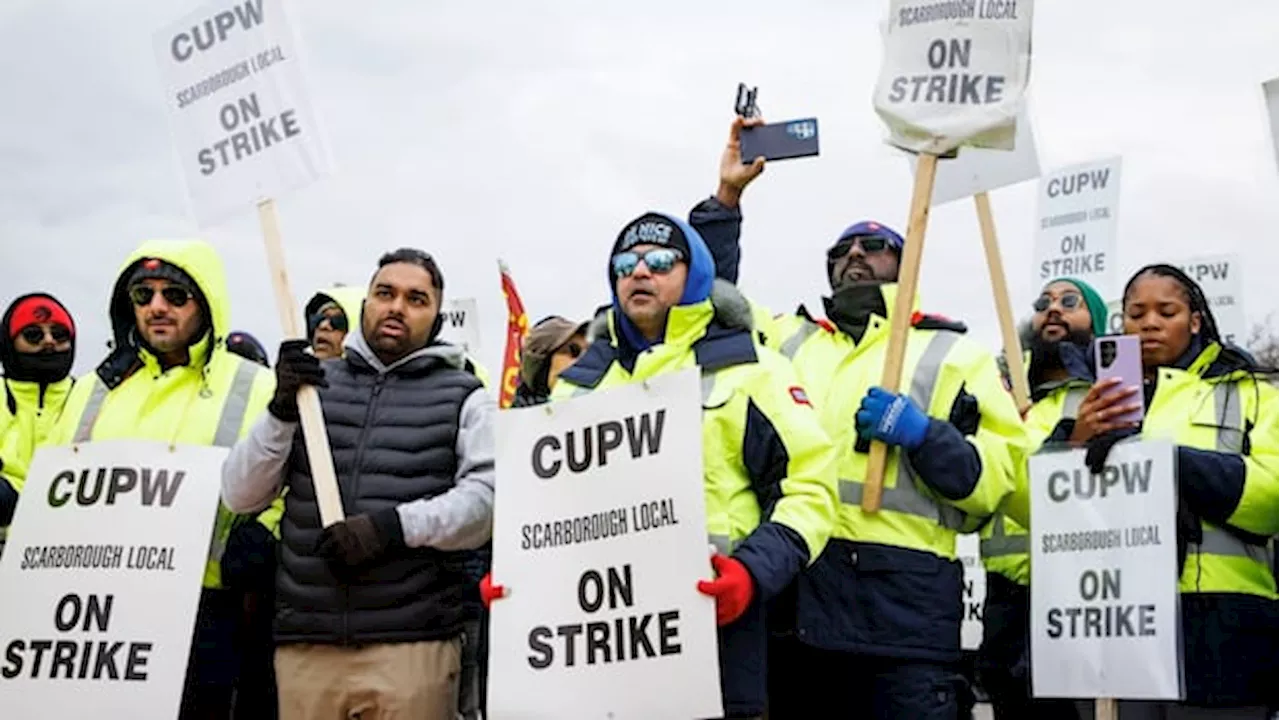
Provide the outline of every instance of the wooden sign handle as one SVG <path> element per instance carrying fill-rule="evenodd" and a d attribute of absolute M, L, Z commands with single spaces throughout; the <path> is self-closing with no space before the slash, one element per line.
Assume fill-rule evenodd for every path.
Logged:
<path fill-rule="evenodd" d="M 908 334 L 918 282 L 919 271 L 938 157 L 921 152 L 918 156 L 906 238 L 897 285 L 897 298 L 891 313 L 889 342 L 880 386 L 889 392 L 897 392 L 900 384 Z M 880 507 L 888 448 L 883 442 L 873 441 L 870 447 L 861 503 L 863 512 L 876 513 Z"/>
<path fill-rule="evenodd" d="M 1118 720 L 1118 708 L 1116 699 L 1106 698 L 1100 698 L 1095 700 L 1095 720 Z"/>
<path fill-rule="evenodd" d="M 1030 393 L 1026 374 L 1023 370 L 1022 349 L 1011 307 L 1010 296 L 997 238 L 989 197 L 985 190 L 974 195 L 984 249 L 1003 341 L 1003 351 L 1010 377 L 1014 399 L 1020 414 L 1025 413 L 1030 406 Z"/>
<path fill-rule="evenodd" d="M 304 439 L 322 525 L 327 527 L 343 520 L 345 516 L 317 390 L 311 386 L 304 386 L 299 389 L 297 398 Z M 258 204 L 259 217 L 265 244 L 269 270 L 284 333 L 287 338 L 304 338 L 304 331 L 288 280 L 274 199 L 267 198 Z"/>

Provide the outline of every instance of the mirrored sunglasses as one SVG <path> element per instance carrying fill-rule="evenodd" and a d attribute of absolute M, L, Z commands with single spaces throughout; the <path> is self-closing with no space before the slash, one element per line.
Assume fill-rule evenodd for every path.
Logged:
<path fill-rule="evenodd" d="M 1057 300 L 1058 304 L 1065 310 L 1070 311 L 1082 306 L 1084 303 L 1084 299 L 1079 293 L 1068 292 L 1062 294 Z M 1033 307 L 1036 312 L 1044 312 L 1049 309 L 1054 302 L 1054 298 L 1047 295 L 1042 295 L 1033 302 Z"/>
<path fill-rule="evenodd" d="M 647 268 L 655 274 L 667 274 L 674 268 L 675 264 L 683 259 L 683 254 L 678 250 L 670 248 L 654 248 L 642 254 L 630 251 L 619 253 L 613 256 L 611 264 L 615 277 L 620 278 L 629 276 L 635 272 L 642 259 Z"/>

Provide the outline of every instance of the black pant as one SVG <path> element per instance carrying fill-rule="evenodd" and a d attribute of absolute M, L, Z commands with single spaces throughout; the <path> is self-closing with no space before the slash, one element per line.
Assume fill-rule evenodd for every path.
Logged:
<path fill-rule="evenodd" d="M 274 592 L 248 591 L 241 595 L 244 601 L 242 621 L 238 634 L 238 647 L 240 655 L 241 669 L 236 688 L 232 720 L 275 720 L 278 716 L 278 698 L 274 666 L 274 653 L 275 647 L 272 635 L 272 623 L 274 608 Z"/>
<path fill-rule="evenodd" d="M 995 720 L 1016 720 L 1022 718 L 1041 718 L 1045 720 L 1080 720 L 1076 701 L 1064 699 L 1033 699 L 1031 691 L 1029 641 L 1029 590 L 996 573 L 987 573 L 987 594 L 984 609 L 984 639 L 976 661 L 978 679 L 989 698 Z"/>
<path fill-rule="evenodd" d="M 204 589 L 201 593 L 197 612 L 195 629 L 185 677 L 179 720 L 227 720 L 230 714 L 236 681 L 240 672 L 239 654 L 236 639 L 236 628 L 240 621 L 242 605 L 240 594 L 229 590 Z"/>
<path fill-rule="evenodd" d="M 965 687 L 965 681 L 954 664 L 928 661 L 870 656 L 819 649 L 802 643 L 792 635 L 770 638 L 768 720 L 807 720 L 814 717 L 831 718 L 872 718 L 876 720 L 956 720 L 959 714 L 959 698 Z"/>

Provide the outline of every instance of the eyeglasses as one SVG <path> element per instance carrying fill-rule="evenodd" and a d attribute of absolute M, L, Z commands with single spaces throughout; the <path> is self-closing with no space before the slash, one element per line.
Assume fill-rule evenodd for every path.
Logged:
<path fill-rule="evenodd" d="M 181 286 L 169 285 L 159 291 L 165 302 L 174 307 L 182 307 L 194 297 L 191 291 Z M 142 307 L 149 305 L 157 292 L 152 286 L 140 285 L 130 289 L 129 294 L 133 303 L 137 306 Z"/>
<path fill-rule="evenodd" d="M 1057 302 L 1063 309 L 1068 311 L 1076 309 L 1084 304 L 1084 300 L 1081 294 L 1070 292 L 1066 292 L 1057 298 Z M 1036 312 L 1044 312 L 1048 310 L 1054 302 L 1053 298 L 1046 294 L 1041 296 L 1034 301 L 1033 308 Z"/>
<path fill-rule="evenodd" d="M 615 277 L 621 278 L 633 275 L 642 259 L 650 271 L 656 274 L 665 274 L 670 272 L 678 261 L 683 260 L 683 254 L 678 250 L 670 248 L 655 248 L 642 254 L 630 251 L 619 253 L 613 256 L 611 264 Z"/>
<path fill-rule="evenodd" d="M 69 341 L 71 337 L 69 329 L 61 325 L 54 325 L 47 331 L 43 328 L 37 325 L 29 325 L 21 331 L 21 335 L 26 342 L 33 345 L 41 343 L 47 335 L 56 343 L 60 344 Z"/>
<path fill-rule="evenodd" d="M 844 258 L 851 250 L 855 244 L 860 245 L 864 253 L 877 253 L 885 250 L 889 244 L 885 238 L 878 236 L 852 236 L 839 241 L 828 252 L 829 259 L 834 261 Z"/>
<path fill-rule="evenodd" d="M 323 323 L 327 321 L 332 330 L 345 333 L 348 329 L 347 319 L 345 315 L 340 313 L 331 315 L 322 313 L 318 313 L 310 318 L 310 326 L 313 332 Z"/>

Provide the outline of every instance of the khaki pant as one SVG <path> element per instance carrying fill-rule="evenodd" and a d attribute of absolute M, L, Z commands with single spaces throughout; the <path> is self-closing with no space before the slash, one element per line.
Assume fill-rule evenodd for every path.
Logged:
<path fill-rule="evenodd" d="M 461 657 L 461 639 L 373 645 L 361 648 L 347 648 L 329 645 L 285 645 L 278 648 L 275 657 L 281 720 L 455 720 Z"/>

